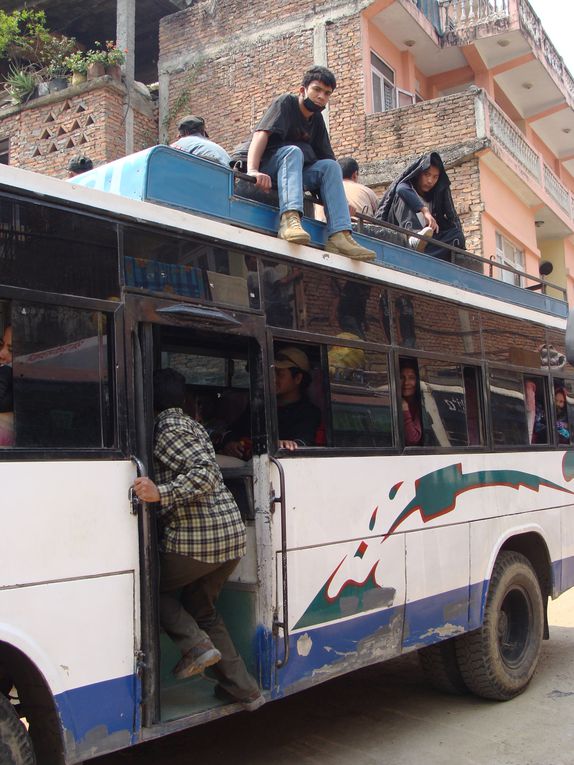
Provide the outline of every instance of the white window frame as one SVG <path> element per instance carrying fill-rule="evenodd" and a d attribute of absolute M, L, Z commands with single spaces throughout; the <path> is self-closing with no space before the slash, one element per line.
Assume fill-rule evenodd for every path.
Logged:
<path fill-rule="evenodd" d="M 386 63 L 378 54 L 371 50 L 370 66 L 371 78 L 372 108 L 373 113 L 384 112 L 393 109 L 411 105 L 415 102 L 415 98 L 414 94 L 396 86 L 395 81 L 395 70 Z"/>
<path fill-rule="evenodd" d="M 525 272 L 525 252 L 518 247 L 500 232 L 496 231 L 496 262 L 512 267 L 520 271 Z M 516 286 L 523 287 L 525 283 L 524 277 L 499 268 L 499 279 L 506 283 L 512 284 Z"/>

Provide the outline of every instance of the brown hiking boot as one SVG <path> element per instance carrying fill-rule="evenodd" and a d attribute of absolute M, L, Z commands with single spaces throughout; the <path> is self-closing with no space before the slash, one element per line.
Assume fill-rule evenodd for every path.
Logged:
<path fill-rule="evenodd" d="M 330 236 L 324 248 L 327 252 L 344 255 L 352 259 L 364 261 L 374 261 L 376 256 L 374 252 L 362 246 L 355 241 L 349 231 L 341 231 Z"/>
<path fill-rule="evenodd" d="M 175 666 L 172 673 L 175 678 L 179 680 L 191 677 L 194 675 L 202 673 L 205 669 L 221 660 L 221 653 L 213 645 L 210 641 L 205 640 L 190 649 Z"/>
<path fill-rule="evenodd" d="M 301 217 L 299 212 L 293 210 L 285 212 L 281 215 L 280 226 L 277 237 L 292 243 L 303 244 L 308 244 L 311 238 L 309 234 L 304 230 L 301 224 Z"/>

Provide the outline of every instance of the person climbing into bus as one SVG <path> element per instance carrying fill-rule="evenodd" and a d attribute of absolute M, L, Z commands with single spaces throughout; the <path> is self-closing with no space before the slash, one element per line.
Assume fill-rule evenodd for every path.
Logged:
<path fill-rule="evenodd" d="M 405 169 L 391 184 L 383 196 L 375 215 L 379 219 L 416 232 L 425 238 L 409 237 L 409 246 L 414 249 L 444 260 L 451 260 L 450 253 L 447 249 L 433 243 L 427 245 L 426 238 L 432 237 L 443 243 L 465 249 L 465 239 L 459 217 L 455 209 L 450 188 L 450 181 L 441 158 L 437 152 L 432 152 L 423 155 Z"/>
<path fill-rule="evenodd" d="M 185 377 L 174 369 L 164 368 L 154 373 L 154 409 L 156 413 L 153 456 L 156 484 L 148 477 L 136 478 L 133 489 L 141 500 L 157 504 L 160 527 L 160 623 L 183 654 L 172 672 L 177 680 L 202 673 L 210 665 L 218 681 L 214 694 L 226 701 L 240 703 L 247 711 L 254 711 L 265 702 L 254 678 L 250 675 L 215 607 L 220 591 L 246 551 L 246 531 L 235 501 L 223 481 L 208 434 L 202 426 L 183 412 L 186 392 Z"/>
<path fill-rule="evenodd" d="M 423 432 L 420 401 L 418 366 L 416 360 L 409 358 L 400 358 L 400 365 L 401 401 L 405 442 L 405 446 L 418 446 L 423 444 Z"/>
<path fill-rule="evenodd" d="M 322 418 L 320 409 L 309 400 L 307 391 L 311 383 L 311 364 L 308 356 L 300 347 L 288 346 L 278 350 L 274 361 L 278 428 L 279 438 L 278 447 L 292 451 L 302 447 L 315 445 Z M 225 439 L 222 450 L 224 454 L 244 459 L 250 459 L 249 439 L 250 429 L 250 411 L 248 407 L 238 419 Z"/>
<path fill-rule="evenodd" d="M 304 189 L 319 192 L 326 211 L 328 237 L 325 247 L 326 252 L 341 254 L 356 260 L 371 261 L 375 259 L 375 253 L 359 245 L 351 235 L 352 228 L 349 209 L 343 185 L 341 169 L 335 158 L 322 114 L 336 86 L 335 75 L 325 67 L 315 66 L 305 73 L 297 95 L 283 94 L 275 99 L 257 125 L 251 138 L 234 152 L 233 159 L 246 164 L 246 172 L 255 178 L 257 187 L 268 193 L 275 183 L 278 189 L 280 212 L 279 238 L 295 244 L 309 244 L 310 237 L 301 224 Z"/>
<path fill-rule="evenodd" d="M 205 124 L 205 120 L 201 117 L 193 115 L 186 115 L 178 122 L 178 138 L 175 142 L 171 144 L 171 147 L 205 159 L 217 162 L 229 168 L 231 160 L 230 156 L 220 145 L 209 139 Z"/>
<path fill-rule="evenodd" d="M 13 357 L 12 344 L 12 327 L 9 325 L 5 327 L 2 339 L 0 343 L 0 446 L 9 446 L 13 445 L 14 434 L 13 427 L 13 382 L 12 361 Z"/>

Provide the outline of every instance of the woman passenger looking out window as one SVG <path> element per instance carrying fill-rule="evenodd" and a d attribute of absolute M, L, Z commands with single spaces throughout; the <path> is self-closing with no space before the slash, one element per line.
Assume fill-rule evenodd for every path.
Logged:
<path fill-rule="evenodd" d="M 405 446 L 415 446 L 422 445 L 423 436 L 420 399 L 418 365 L 414 359 L 402 358 L 400 361 L 400 377 L 402 408 L 405 442 Z"/>
<path fill-rule="evenodd" d="M 570 431 L 568 417 L 566 391 L 564 387 L 556 387 L 554 394 L 556 417 L 556 427 L 558 438 L 558 442 L 561 444 L 570 444 Z"/>

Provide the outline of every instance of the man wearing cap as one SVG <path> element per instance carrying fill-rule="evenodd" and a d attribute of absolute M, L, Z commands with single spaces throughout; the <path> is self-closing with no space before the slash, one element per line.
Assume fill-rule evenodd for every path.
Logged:
<path fill-rule="evenodd" d="M 210 140 L 205 127 L 205 122 L 203 118 L 193 115 L 186 115 L 178 124 L 179 138 L 171 145 L 172 147 L 189 153 L 221 164 L 227 167 L 230 166 L 231 159 L 227 152 L 220 146 L 216 143 Z"/>
<path fill-rule="evenodd" d="M 308 356 L 300 347 L 288 346 L 277 350 L 274 364 L 279 442 L 278 447 L 292 451 L 305 446 L 314 446 L 316 442 L 316 435 L 321 423 L 321 413 L 318 407 L 311 403 L 305 393 L 311 382 L 311 366 Z M 250 431 L 250 414 L 248 409 L 236 422 L 224 443 L 223 452 L 229 456 L 246 458 L 244 442 Z"/>

